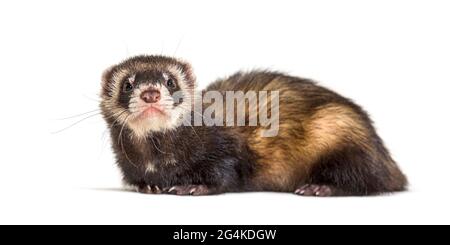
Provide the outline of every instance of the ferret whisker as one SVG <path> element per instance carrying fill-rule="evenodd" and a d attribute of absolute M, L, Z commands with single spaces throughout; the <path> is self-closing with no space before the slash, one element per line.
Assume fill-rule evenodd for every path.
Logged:
<path fill-rule="evenodd" d="M 62 118 L 54 119 L 57 120 L 65 120 L 75 118 L 86 115 L 87 114 L 88 114 L 100 111 L 100 109 L 94 109 L 96 110 L 89 111 L 82 113 L 71 116 L 66 117 Z"/>
<path fill-rule="evenodd" d="M 95 113 L 97 114 L 90 115 L 80 120 L 79 120 L 72 124 L 62 129 L 61 129 L 50 133 L 55 134 L 56 134 L 71 128 L 72 127 L 82 122 L 82 121 L 86 120 L 95 116 L 98 116 L 102 114 L 100 113 Z"/>
<path fill-rule="evenodd" d="M 112 128 L 118 121 L 119 123 L 120 116 L 128 110 L 125 109 L 112 115 L 109 117 L 116 117 L 116 118 L 111 125 Z"/>
<path fill-rule="evenodd" d="M 153 137 L 148 137 L 150 138 L 152 142 L 155 147 L 155 149 L 156 149 L 160 152 L 164 154 L 168 154 L 168 153 L 161 151 L 156 145 L 153 139 Z"/>
<path fill-rule="evenodd" d="M 83 95 L 83 97 L 85 97 L 87 99 L 97 102 L 101 102 L 101 100 L 99 99 L 89 97 L 91 96 Z"/>
<path fill-rule="evenodd" d="M 137 168 L 137 165 L 132 162 L 128 156 L 124 148 L 123 143 L 122 133 L 125 126 L 127 122 L 127 121 L 132 114 L 128 115 L 125 119 L 119 134 L 118 138 L 118 142 L 120 142 L 121 147 L 122 151 L 127 159 L 130 163 L 131 164 L 135 167 Z"/>
<path fill-rule="evenodd" d="M 178 50 L 182 41 L 183 41 L 184 35 L 182 36 L 181 37 L 178 42 L 175 50 L 172 56 L 176 56 Z"/>
<path fill-rule="evenodd" d="M 165 44 L 163 40 L 161 43 L 161 51 L 160 55 L 163 55 L 164 53 L 164 48 Z"/>
<path fill-rule="evenodd" d="M 197 138 L 198 138 L 199 142 L 202 142 L 201 138 L 200 138 L 195 129 L 191 124 L 189 124 L 189 128 L 190 126 Z"/>
<path fill-rule="evenodd" d="M 111 125 L 110 128 L 113 128 L 119 121 L 120 116 L 128 110 L 124 109 L 122 111 L 115 113 L 114 114 L 107 117 L 108 118 L 113 117 L 111 116 L 116 116 L 116 118 Z M 104 130 L 102 134 L 102 138 L 104 141 L 106 133 L 108 132 L 108 128 Z"/>
<path fill-rule="evenodd" d="M 198 114 L 199 115 L 204 119 L 206 118 L 201 114 L 193 110 L 188 110 L 190 109 L 185 108 L 182 106 L 179 107 L 187 112 L 193 111 L 193 112 Z M 189 125 L 198 139 L 199 139 L 199 142 L 201 142 L 201 139 L 197 133 L 195 129 L 190 122 Z"/>
<path fill-rule="evenodd" d="M 200 116 L 204 119 L 206 119 L 205 116 L 198 112 L 194 110 L 192 110 L 188 108 L 184 107 L 180 105 L 179 104 L 179 108 L 180 108 L 186 111 L 187 112 L 191 112 L 195 113 Z"/>

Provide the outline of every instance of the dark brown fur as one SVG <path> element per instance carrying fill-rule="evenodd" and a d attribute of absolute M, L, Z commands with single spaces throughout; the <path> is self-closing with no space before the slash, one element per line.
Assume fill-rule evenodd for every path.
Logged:
<path fill-rule="evenodd" d="M 278 137 L 260 137 L 261 127 L 189 127 L 181 126 L 169 132 L 152 132 L 143 140 L 133 139 L 131 129 L 117 121 L 113 112 L 124 108 L 114 103 L 114 96 L 109 95 L 111 84 L 120 82 L 113 79 L 116 72 L 121 71 L 137 72 L 152 69 L 152 65 L 162 70 L 166 64 L 179 64 L 188 79 L 188 85 L 192 88 L 195 78 L 189 65 L 171 58 L 156 56 L 141 56 L 130 59 L 110 69 L 104 74 L 101 109 L 110 128 L 114 151 L 126 183 L 136 186 L 145 192 L 159 193 L 159 191 L 150 191 L 155 187 L 166 192 L 173 191 L 178 194 L 208 194 L 239 191 L 268 191 L 295 192 L 299 194 L 324 195 L 366 195 L 405 190 L 407 182 L 377 134 L 367 114 L 358 106 L 349 100 L 308 80 L 289 76 L 279 73 L 260 71 L 245 73 L 238 73 L 228 78 L 217 81 L 209 86 L 205 91 L 279 91 L 280 99 L 280 124 Z M 150 174 L 146 169 L 145 162 L 153 162 L 157 169 Z"/>
<path fill-rule="evenodd" d="M 209 86 L 206 90 L 230 91 L 249 91 L 278 90 L 280 99 L 280 130 L 277 137 L 260 137 L 260 128 L 250 127 L 240 127 L 230 128 L 241 138 L 248 139 L 248 145 L 255 155 L 258 169 L 252 178 L 252 182 L 257 190 L 292 191 L 302 185 L 309 184 L 329 185 L 337 189 L 339 194 L 348 195 L 364 195 L 405 190 L 406 179 L 390 156 L 381 139 L 376 133 L 371 121 L 365 112 L 358 106 L 349 100 L 308 80 L 271 72 L 238 73 L 226 79 L 218 81 Z"/>

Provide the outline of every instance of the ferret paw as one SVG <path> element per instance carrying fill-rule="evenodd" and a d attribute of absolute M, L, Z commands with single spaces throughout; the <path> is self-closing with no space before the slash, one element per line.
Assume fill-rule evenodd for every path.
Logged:
<path fill-rule="evenodd" d="M 163 191 L 164 193 L 178 195 L 196 195 L 194 196 L 203 195 L 208 195 L 210 192 L 209 188 L 207 186 L 203 185 L 186 185 L 184 186 L 173 186 L 169 188 L 165 188 Z"/>
<path fill-rule="evenodd" d="M 140 185 L 135 187 L 137 192 L 144 194 L 158 194 L 162 193 L 162 191 L 158 186 L 154 185 Z"/>
<path fill-rule="evenodd" d="M 325 185 L 307 184 L 295 190 L 294 194 L 305 196 L 317 196 L 321 197 L 332 196 L 334 195 L 334 192 L 332 187 Z"/>

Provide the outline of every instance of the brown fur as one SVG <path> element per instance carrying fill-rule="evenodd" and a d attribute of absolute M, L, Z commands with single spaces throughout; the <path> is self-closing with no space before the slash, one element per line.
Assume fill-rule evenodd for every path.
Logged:
<path fill-rule="evenodd" d="M 163 70 L 173 75 L 179 80 L 179 88 L 186 92 L 186 99 L 194 99 L 195 77 L 189 65 L 176 59 L 162 56 L 138 56 L 125 61 L 107 70 L 103 75 L 101 111 L 110 129 L 116 160 L 122 171 L 125 182 L 136 187 L 143 192 L 170 192 L 174 190 L 179 194 L 212 194 L 226 192 L 249 191 L 279 191 L 310 195 L 368 195 L 386 192 L 400 191 L 406 189 L 407 181 L 377 134 L 367 113 L 352 101 L 337 94 L 308 80 L 273 72 L 257 71 L 245 73 L 239 73 L 211 84 L 205 91 L 217 91 L 224 94 L 228 91 L 279 91 L 279 115 L 274 111 L 268 111 L 269 117 L 279 116 L 279 131 L 276 137 L 262 137 L 261 132 L 267 128 L 260 126 L 208 126 L 194 127 L 175 125 L 169 130 L 135 132 L 141 127 L 152 124 L 145 121 L 138 121 L 146 125 L 135 126 L 127 121 L 129 100 L 124 102 L 119 98 L 127 98 L 121 88 L 125 78 L 137 73 L 150 72 Z M 233 105 L 234 109 L 246 107 L 249 112 L 254 109 L 259 113 L 259 108 L 247 108 L 260 105 L 247 102 Z M 253 120 L 246 113 L 246 125 Z M 203 103 L 203 109 L 207 108 L 213 103 Z M 174 109 L 181 105 L 173 103 Z M 223 124 L 227 125 L 225 116 Z M 269 100 L 268 105 L 273 103 Z"/>
<path fill-rule="evenodd" d="M 233 127 L 229 129 L 247 140 L 250 148 L 257 156 L 258 170 L 252 180 L 257 189 L 279 191 L 292 191 L 299 187 L 302 183 L 307 184 L 313 179 L 314 172 L 321 163 L 321 158 L 329 153 L 350 147 L 355 147 L 364 152 L 371 161 L 365 162 L 348 162 L 348 164 L 374 165 L 367 168 L 382 168 L 381 172 L 386 171 L 383 182 L 382 190 L 375 190 L 368 186 L 361 189 L 361 194 L 403 190 L 406 184 L 406 179 L 389 155 L 375 131 L 370 120 L 362 109 L 351 102 L 335 93 L 317 85 L 310 81 L 275 73 L 263 72 L 253 72 L 249 73 L 239 73 L 226 79 L 218 81 L 207 88 L 207 90 L 233 91 L 264 91 L 279 90 L 280 115 L 279 132 L 277 137 L 260 137 L 261 127 Z M 352 187 L 340 186 L 345 189 Z"/>

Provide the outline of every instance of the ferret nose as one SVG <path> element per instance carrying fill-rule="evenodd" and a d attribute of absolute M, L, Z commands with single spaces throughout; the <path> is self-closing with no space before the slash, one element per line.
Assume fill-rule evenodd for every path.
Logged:
<path fill-rule="evenodd" d="M 141 93 L 140 97 L 144 102 L 149 103 L 155 103 L 159 101 L 161 96 L 160 97 L 160 92 L 157 90 L 149 90 L 147 91 L 143 91 L 145 92 Z"/>

